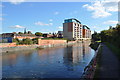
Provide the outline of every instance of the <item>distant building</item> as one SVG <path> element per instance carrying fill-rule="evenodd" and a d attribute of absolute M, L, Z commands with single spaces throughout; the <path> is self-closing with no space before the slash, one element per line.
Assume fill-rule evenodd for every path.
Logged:
<path fill-rule="evenodd" d="M 90 39 L 91 37 L 91 33 L 90 29 L 86 26 L 81 24 L 81 22 L 74 18 L 70 18 L 72 19 L 68 19 L 64 20 L 63 27 L 63 37 L 68 39 L 71 40 L 77 40 Z"/>
<path fill-rule="evenodd" d="M 63 37 L 68 39 L 71 40 L 77 40 L 82 38 L 82 26 L 81 22 L 76 19 L 72 18 L 73 19 L 68 19 L 64 20 L 63 27 Z"/>
<path fill-rule="evenodd" d="M 28 38 L 32 39 L 36 38 L 40 38 L 38 37 L 34 34 L 30 33 L 32 32 L 30 31 L 27 32 L 25 27 L 24 33 L 23 34 L 22 32 L 16 33 L 17 32 L 9 33 L 5 33 L 1 34 L 0 38 L 0 42 L 6 43 L 10 43 L 14 41 L 12 40 L 16 38 L 20 40 Z"/>
<path fill-rule="evenodd" d="M 33 34 L 14 34 L 14 37 L 12 38 L 18 38 L 20 40 L 28 38 L 32 39 L 37 38 L 37 36 Z"/>
<path fill-rule="evenodd" d="M 83 38 L 91 38 L 91 32 L 90 28 L 89 28 L 85 25 L 83 25 L 83 31 L 82 35 L 83 33 Z"/>
<path fill-rule="evenodd" d="M 13 33 L 3 33 L 2 35 L 1 33 L 2 42 L 4 42 L 7 43 L 5 42 L 11 43 L 13 39 L 14 35 Z"/>
<path fill-rule="evenodd" d="M 58 34 L 63 34 L 63 31 L 58 31 Z"/>
<path fill-rule="evenodd" d="M 57 35 L 59 35 L 56 37 L 60 38 L 63 38 L 63 31 L 58 31 Z"/>
<path fill-rule="evenodd" d="M 32 39 L 37 38 L 37 36 L 33 34 L 21 34 L 9 33 L 3 33 L 2 35 L 1 33 L 2 41 L 3 42 L 11 43 L 13 40 L 14 39 L 16 38 L 20 40 L 28 38 Z"/>
<path fill-rule="evenodd" d="M 43 34 L 43 37 L 46 38 L 52 38 L 53 36 L 53 34 L 48 34 L 47 33 Z"/>

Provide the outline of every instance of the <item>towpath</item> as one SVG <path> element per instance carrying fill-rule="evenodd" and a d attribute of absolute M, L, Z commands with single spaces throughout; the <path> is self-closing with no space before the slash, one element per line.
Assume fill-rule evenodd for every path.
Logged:
<path fill-rule="evenodd" d="M 106 45 L 102 44 L 103 47 L 102 50 L 101 58 L 100 63 L 101 61 L 100 65 L 101 65 L 100 69 L 100 73 L 99 77 L 102 79 L 106 79 L 107 78 L 111 79 L 120 80 L 120 63 L 118 59 L 114 54 Z"/>

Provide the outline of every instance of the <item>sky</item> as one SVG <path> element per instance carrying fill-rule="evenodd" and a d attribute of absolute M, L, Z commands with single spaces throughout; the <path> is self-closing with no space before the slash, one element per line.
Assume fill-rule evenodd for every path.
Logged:
<path fill-rule="evenodd" d="M 83 1 L 79 2 L 46 2 L 32 2 L 34 1 L 28 2 L 24 0 L 19 0 L 19 2 L 16 1 L 18 0 L 8 0 L 10 1 L 5 1 L 0 4 L 0 12 L 1 10 L 0 17 L 0 23 L 2 23 L 2 28 L 0 29 L 0 33 L 4 33 L 19 32 L 23 32 L 26 27 L 27 31 L 31 31 L 33 33 L 38 32 L 47 33 L 51 32 L 51 33 L 64 30 L 63 29 L 63 23 L 65 19 L 75 18 L 79 20 L 83 25 L 87 25 L 91 30 L 93 32 L 95 31 L 100 32 L 101 30 L 108 29 L 110 25 L 111 26 L 115 26 L 118 22 L 118 1 L 114 0 L 105 1 L 97 1 L 99 0 L 92 2 L 88 1 L 84 2 Z"/>

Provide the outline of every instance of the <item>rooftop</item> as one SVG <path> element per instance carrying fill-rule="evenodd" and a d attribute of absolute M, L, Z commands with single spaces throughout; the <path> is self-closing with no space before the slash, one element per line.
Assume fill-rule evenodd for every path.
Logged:
<path fill-rule="evenodd" d="M 70 18 L 72 19 L 66 19 L 65 18 L 64 23 L 75 22 L 76 22 L 80 24 L 82 23 L 78 20 L 74 18 Z"/>

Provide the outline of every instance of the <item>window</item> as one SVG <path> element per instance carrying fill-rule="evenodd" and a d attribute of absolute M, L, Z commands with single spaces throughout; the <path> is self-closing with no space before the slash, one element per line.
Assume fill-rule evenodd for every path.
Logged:
<path fill-rule="evenodd" d="M 76 22 L 75 25 L 76 27 Z"/>

